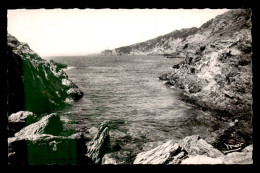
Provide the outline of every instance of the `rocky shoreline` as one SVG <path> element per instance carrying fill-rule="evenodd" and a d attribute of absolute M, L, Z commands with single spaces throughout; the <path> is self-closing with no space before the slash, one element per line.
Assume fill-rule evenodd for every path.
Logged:
<path fill-rule="evenodd" d="M 232 10 L 209 21 L 198 28 L 185 29 L 174 33 L 181 33 L 181 37 L 174 41 L 174 49 L 169 49 L 167 56 L 184 58 L 182 62 L 174 65 L 172 71 L 161 75 L 158 79 L 166 81 L 167 86 L 183 91 L 183 99 L 203 109 L 208 109 L 214 111 L 213 115 L 221 119 L 230 121 L 230 126 L 219 133 L 214 142 L 210 144 L 201 138 L 199 134 L 187 137 L 178 141 L 171 140 L 150 150 L 141 152 L 134 156 L 127 151 L 123 151 L 119 145 L 110 143 L 109 122 L 103 122 L 94 133 L 87 132 L 73 133 L 65 131 L 59 114 L 54 112 L 79 99 L 83 96 L 82 91 L 71 81 L 63 70 L 66 66 L 52 61 L 48 62 L 40 58 L 36 53 L 32 51 L 26 43 L 21 43 L 15 38 L 9 34 L 7 51 L 8 61 L 8 141 L 8 164 L 13 165 L 68 164 L 76 165 L 135 164 L 253 164 L 252 155 L 253 150 L 252 139 L 252 62 L 251 13 L 249 9 Z M 128 48 L 124 46 L 123 50 L 129 52 Z M 106 51 L 106 54 L 111 54 L 111 51 Z"/>
<path fill-rule="evenodd" d="M 252 58 L 251 43 L 252 45 L 251 30 L 252 25 L 250 20 L 251 10 L 237 9 L 239 10 L 232 10 L 221 15 L 202 25 L 198 32 L 195 35 L 187 37 L 183 45 L 185 45 L 176 52 L 178 54 L 182 53 L 186 56 L 181 63 L 173 65 L 172 71 L 161 75 L 158 79 L 166 81 L 166 85 L 179 90 L 183 90 L 184 100 L 199 107 L 213 111 L 213 114 L 220 118 L 227 119 L 232 123 L 231 127 L 224 129 L 223 133 L 217 136 L 216 140 L 212 145 L 221 150 L 227 149 L 225 144 L 232 145 L 240 145 L 244 148 L 252 143 Z"/>
<path fill-rule="evenodd" d="M 38 121 L 35 122 L 31 120 L 35 117 L 32 112 L 24 111 L 20 111 L 20 112 L 13 114 L 9 117 L 9 123 L 12 124 L 14 135 L 8 138 L 8 163 L 11 165 L 31 165 L 54 164 L 97 165 L 105 165 L 110 164 L 114 165 L 123 164 L 199 164 L 253 164 L 252 155 L 253 146 L 252 144 L 242 149 L 240 146 L 229 145 L 230 149 L 229 152 L 223 152 L 215 148 L 197 135 L 189 136 L 179 141 L 170 140 L 165 143 L 145 152 L 139 153 L 130 163 L 128 158 L 129 152 L 120 150 L 110 143 L 109 126 L 109 122 L 103 122 L 99 127 L 96 133 L 91 138 L 89 133 L 76 133 L 69 136 L 58 136 L 63 129 L 59 115 L 55 113 L 45 116 Z M 26 124 L 21 130 L 15 129 L 19 123 L 20 126 L 28 119 L 31 123 Z"/>

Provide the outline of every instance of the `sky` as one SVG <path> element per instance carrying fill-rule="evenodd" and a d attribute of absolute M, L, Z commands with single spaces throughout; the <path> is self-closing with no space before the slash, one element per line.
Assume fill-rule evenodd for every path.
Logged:
<path fill-rule="evenodd" d="M 178 29 L 194 27 L 199 27 L 204 23 L 218 15 L 228 11 L 228 9 L 66 9 L 36 9 L 32 10 L 20 9 L 8 10 L 7 17 L 8 24 L 7 29 L 8 33 L 16 37 L 19 41 L 28 43 L 31 49 L 43 57 L 50 56 L 73 56 L 97 53 L 106 49 L 113 49 L 118 47 L 125 46 L 148 40 L 171 32 Z"/>

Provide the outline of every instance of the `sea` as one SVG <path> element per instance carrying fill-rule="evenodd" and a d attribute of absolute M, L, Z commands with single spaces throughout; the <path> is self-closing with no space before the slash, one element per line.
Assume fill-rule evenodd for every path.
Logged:
<path fill-rule="evenodd" d="M 190 103 L 184 102 L 182 91 L 168 87 L 158 77 L 162 74 L 171 71 L 173 65 L 179 63 L 183 59 L 173 58 L 168 58 L 161 56 L 134 56 L 130 55 L 116 56 L 107 56 L 93 55 L 91 56 L 68 56 L 50 57 L 47 58 L 68 65 L 66 72 L 70 79 L 83 91 L 84 95 L 81 99 L 74 103 L 70 106 L 60 111 L 61 117 L 65 121 L 67 126 L 74 129 L 78 132 L 89 132 L 97 130 L 98 126 L 104 121 L 109 121 L 110 127 L 110 139 L 113 144 L 117 143 L 123 150 L 136 154 L 140 152 L 149 150 L 169 140 L 179 140 L 191 135 L 199 135 L 208 142 L 212 143 L 217 132 L 221 127 L 226 125 L 223 121 L 216 118 L 209 111 L 200 109 Z"/>

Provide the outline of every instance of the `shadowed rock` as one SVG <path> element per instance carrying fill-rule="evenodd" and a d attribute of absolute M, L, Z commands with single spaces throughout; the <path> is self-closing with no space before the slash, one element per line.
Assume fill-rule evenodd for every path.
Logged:
<path fill-rule="evenodd" d="M 59 135 L 62 130 L 62 124 L 58 115 L 53 113 L 49 115 L 45 116 L 40 120 L 23 128 L 19 132 L 15 133 L 15 137 L 8 138 L 8 160 L 9 164 L 16 165 L 23 165 L 54 164 L 82 164 L 86 165 L 90 164 L 94 164 L 91 159 L 85 156 L 85 154 L 87 151 L 86 140 L 82 133 L 77 133 L 72 135 L 68 137 L 62 136 L 54 136 Z"/>
<path fill-rule="evenodd" d="M 94 164 L 91 159 L 85 156 L 87 149 L 85 144 L 85 140 L 82 134 L 75 134 L 68 137 L 48 135 L 46 134 L 38 134 L 33 137 L 26 138 L 18 138 L 14 137 L 8 139 L 8 149 L 9 153 L 8 158 L 9 164 L 14 165 L 25 165 L 30 164 L 28 165 L 51 164 L 75 164 L 80 165 L 78 164 L 89 165 Z"/>
<path fill-rule="evenodd" d="M 240 152 L 236 152 L 230 153 L 224 156 L 223 159 L 223 163 L 226 164 L 253 164 L 252 154 L 253 150 L 253 145 L 249 145 Z"/>
<path fill-rule="evenodd" d="M 106 152 L 110 151 L 110 142 L 109 129 L 108 122 L 106 121 L 99 126 L 97 134 L 94 137 L 88 144 L 88 151 L 86 155 L 86 156 L 90 158 L 97 164 L 101 164 L 102 159 Z"/>
<path fill-rule="evenodd" d="M 40 57 L 38 54 L 31 50 L 28 44 L 20 42 L 14 37 L 9 34 L 7 36 L 7 60 L 8 64 L 7 69 L 7 86 L 8 116 L 15 112 L 22 110 L 32 111 L 36 114 L 49 113 L 56 110 L 61 108 L 67 104 L 71 103 L 73 100 L 77 100 L 83 96 L 82 91 L 68 78 L 67 74 L 63 70 L 66 66 L 56 62 L 52 61 L 48 62 Z"/>
<path fill-rule="evenodd" d="M 249 121 L 243 120 L 242 120 L 235 122 L 234 125 L 223 131 L 223 133 L 222 133 L 217 136 L 216 137 L 215 141 L 212 145 L 216 148 L 224 152 L 228 152 L 229 150 L 238 149 L 241 151 L 244 147 L 249 145 L 252 144 L 253 140 L 252 135 L 252 123 Z M 228 145 L 234 146 L 235 145 L 239 145 L 240 149 L 237 147 L 228 147 Z"/>

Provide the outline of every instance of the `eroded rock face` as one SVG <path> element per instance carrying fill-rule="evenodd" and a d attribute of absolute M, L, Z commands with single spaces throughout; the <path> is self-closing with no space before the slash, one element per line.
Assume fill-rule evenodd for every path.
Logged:
<path fill-rule="evenodd" d="M 59 64 L 53 62 L 48 62 L 31 50 L 28 44 L 19 42 L 16 38 L 8 34 L 7 39 L 8 39 L 7 52 L 8 67 L 7 70 L 7 79 L 8 95 L 7 99 L 8 103 L 8 115 L 12 114 L 21 110 L 25 110 L 33 112 L 36 114 L 42 113 L 51 112 L 58 109 L 64 105 L 71 102 L 72 100 L 76 100 L 83 96 L 83 94 L 77 86 L 68 78 L 67 74 L 63 71 L 63 67 Z"/>
<path fill-rule="evenodd" d="M 196 34 L 188 36 L 185 41 L 180 43 L 180 45 L 176 51 L 184 55 L 185 60 L 179 64 L 174 66 L 174 68 L 171 72 L 164 74 L 159 78 L 162 80 L 166 80 L 172 85 L 185 91 L 187 96 L 195 103 L 203 107 L 220 111 L 225 112 L 234 116 L 250 118 L 252 101 L 252 53 L 251 18 L 251 11 L 244 9 L 239 9 L 235 10 L 232 10 L 220 15 L 201 26 Z"/>
<path fill-rule="evenodd" d="M 86 155 L 86 156 L 90 158 L 97 164 L 101 164 L 103 156 L 105 155 L 105 153 L 111 150 L 110 145 L 109 127 L 108 124 L 110 123 L 106 121 L 99 126 L 97 134 L 94 137 L 88 144 L 88 151 Z"/>

